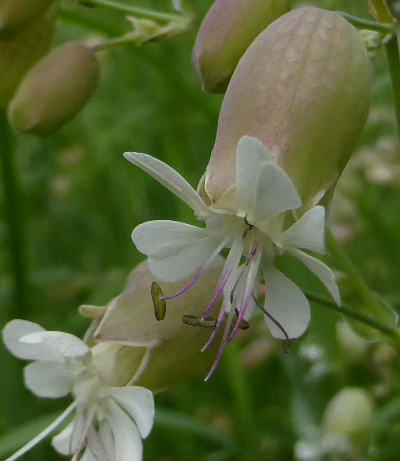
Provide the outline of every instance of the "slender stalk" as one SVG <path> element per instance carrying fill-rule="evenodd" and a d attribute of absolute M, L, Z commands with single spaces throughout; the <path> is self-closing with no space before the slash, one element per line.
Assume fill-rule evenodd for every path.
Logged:
<path fill-rule="evenodd" d="M 355 293 L 368 305 L 379 312 L 381 309 L 381 304 L 370 289 L 361 276 L 353 263 L 346 253 L 332 235 L 329 230 L 327 230 L 326 239 L 327 246 L 333 257 L 352 282 L 352 287 Z"/>
<path fill-rule="evenodd" d="M 355 310 L 351 307 L 347 305 L 338 306 L 332 301 L 315 294 L 307 292 L 305 292 L 306 297 L 311 301 L 315 302 L 322 306 L 327 307 L 341 314 L 343 314 L 351 318 L 367 325 L 389 336 L 398 341 L 400 341 L 400 330 L 386 325 L 376 320 L 361 312 Z"/>
<path fill-rule="evenodd" d="M 369 20 L 355 16 L 349 14 L 344 12 L 339 12 L 343 17 L 356 27 L 368 29 L 383 32 L 390 33 L 394 33 L 395 29 L 393 24 L 381 23 L 375 21 Z"/>
<path fill-rule="evenodd" d="M 15 311 L 13 315 L 18 315 L 22 317 L 27 310 L 27 289 L 28 287 L 25 251 L 22 232 L 23 224 L 20 195 L 16 169 L 14 160 L 13 143 L 12 135 L 5 110 L 0 110 L 0 137 L 1 141 L 0 148 L 2 167 L 4 201 L 4 205 L 8 228 L 8 237 L 9 249 L 11 256 L 12 267 L 14 282 L 14 296 Z"/>
<path fill-rule="evenodd" d="M 163 12 L 155 11 L 151 9 L 133 6 L 125 4 L 112 0 L 90 0 L 91 3 L 96 5 L 105 7 L 119 11 L 128 14 L 140 16 L 144 18 L 152 19 L 169 22 L 172 21 L 178 21 L 184 18 L 182 15 L 177 15 Z"/>
<path fill-rule="evenodd" d="M 398 35 L 400 32 L 399 26 L 397 26 L 396 34 L 394 34 L 392 38 L 385 46 L 386 53 L 388 62 L 393 94 L 395 115 L 396 127 L 397 134 L 400 145 L 400 65 L 399 52 Z"/>
<path fill-rule="evenodd" d="M 91 48 L 93 52 L 96 52 L 110 49 L 116 47 L 131 43 L 135 43 L 141 36 L 142 35 L 135 32 L 133 32 L 133 33 L 107 40 L 96 45 Z"/>

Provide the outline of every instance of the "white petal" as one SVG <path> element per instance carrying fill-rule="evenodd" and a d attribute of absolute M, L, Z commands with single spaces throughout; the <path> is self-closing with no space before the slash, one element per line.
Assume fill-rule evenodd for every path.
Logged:
<path fill-rule="evenodd" d="M 335 277 L 332 271 L 329 267 L 319 260 L 299 250 L 293 250 L 288 253 L 291 254 L 301 261 L 309 270 L 317 276 L 324 285 L 338 306 L 342 305 L 341 304 L 341 298 L 340 294 L 339 289 L 336 283 Z"/>
<path fill-rule="evenodd" d="M 201 228 L 183 223 L 174 221 L 164 220 L 154 220 L 139 225 L 132 231 L 132 238 L 133 242 L 139 251 L 149 257 L 159 259 L 181 250 L 184 247 L 195 245 L 200 239 L 208 238 L 209 234 L 205 228 Z"/>
<path fill-rule="evenodd" d="M 127 387 L 113 387 L 109 388 L 110 394 L 128 413 L 135 422 L 138 428 L 142 438 L 146 438 L 152 429 L 154 418 L 154 399 L 151 391 L 142 387 L 134 386 L 129 386 Z"/>
<path fill-rule="evenodd" d="M 209 232 L 205 229 L 199 228 L 182 223 L 171 221 L 152 221 L 140 225 L 133 231 L 132 239 L 139 251 L 149 256 L 149 268 L 153 275 L 167 282 L 176 282 L 186 277 L 191 274 L 204 263 L 205 263 L 218 245 L 219 241 Z"/>
<path fill-rule="evenodd" d="M 264 269 L 264 275 L 266 287 L 265 309 L 285 330 L 289 338 L 296 338 L 302 335 L 307 328 L 310 321 L 310 308 L 308 300 L 299 288 L 273 266 Z M 273 322 L 265 316 L 265 321 L 273 336 L 280 339 L 286 338 L 281 329 Z"/>
<path fill-rule="evenodd" d="M 71 449 L 72 453 L 82 450 L 85 445 L 87 434 L 93 422 L 96 410 L 96 406 L 91 405 L 85 408 L 82 406 L 77 406 L 76 415 L 73 422 L 74 423 L 72 432 L 71 437 Z"/>
<path fill-rule="evenodd" d="M 95 457 L 92 453 L 90 449 L 87 448 L 84 452 L 82 458 L 81 456 L 80 461 L 99 461 L 99 459 Z M 107 460 L 108 461 L 110 460 L 106 458 Z"/>
<path fill-rule="evenodd" d="M 63 455 L 67 456 L 72 454 L 71 447 L 71 439 L 74 425 L 73 421 L 65 427 L 61 432 L 52 438 L 52 445 L 57 452 Z"/>
<path fill-rule="evenodd" d="M 41 345 L 44 351 L 47 351 L 49 357 L 53 360 L 61 360 L 64 358 L 75 358 L 84 356 L 90 353 L 90 348 L 81 340 L 72 334 L 55 331 L 34 332 L 24 336 L 20 340 L 21 342 L 32 346 Z"/>
<path fill-rule="evenodd" d="M 86 442 L 86 449 L 82 460 L 91 461 L 109 461 L 113 460 L 114 446 L 112 443 L 112 450 L 108 451 L 102 438 L 99 431 L 97 431 L 95 427 L 91 425 L 87 433 Z M 104 426 L 104 421 L 102 425 Z"/>
<path fill-rule="evenodd" d="M 67 395 L 71 389 L 71 377 L 67 369 L 58 363 L 39 361 L 31 363 L 24 368 L 24 374 L 25 384 L 27 388 L 40 397 L 57 398 Z"/>
<path fill-rule="evenodd" d="M 142 461 L 142 442 L 137 428 L 129 416 L 115 403 L 111 403 L 109 406 L 110 414 L 109 423 L 113 432 L 115 447 L 114 459 L 118 461 Z"/>
<path fill-rule="evenodd" d="M 39 348 L 32 347 L 32 345 L 28 345 L 19 341 L 25 335 L 36 332 L 45 331 L 41 326 L 35 323 L 23 320 L 18 320 L 13 320 L 6 324 L 2 331 L 3 341 L 12 354 L 19 358 L 29 360 L 34 360 L 45 359 L 48 357 L 43 357 Z"/>
<path fill-rule="evenodd" d="M 325 231 L 325 209 L 321 206 L 316 206 L 305 213 L 301 218 L 282 234 L 282 244 L 294 247 L 308 249 L 324 255 L 325 249 L 324 241 Z"/>
<path fill-rule="evenodd" d="M 105 449 L 110 459 L 111 457 L 112 459 L 112 455 L 115 451 L 115 447 L 114 440 L 111 428 L 107 420 L 103 420 L 100 424 L 99 433 L 100 438 Z"/>
<path fill-rule="evenodd" d="M 210 215 L 210 211 L 198 194 L 192 187 L 180 174 L 163 162 L 149 155 L 140 153 L 131 152 L 127 152 L 123 154 L 127 160 L 144 170 L 165 187 L 190 206 L 199 217 Z"/>
<path fill-rule="evenodd" d="M 279 214 L 287 210 L 295 209 L 300 207 L 302 203 L 297 191 L 290 178 L 281 168 L 271 161 L 271 158 L 264 146 L 257 139 L 246 136 L 240 139 L 237 146 L 236 169 L 236 185 L 238 216 L 247 216 L 248 221 L 254 225 L 266 219 Z"/>

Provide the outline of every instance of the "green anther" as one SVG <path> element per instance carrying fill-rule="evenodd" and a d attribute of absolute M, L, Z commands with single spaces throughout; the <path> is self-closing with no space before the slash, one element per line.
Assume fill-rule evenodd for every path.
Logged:
<path fill-rule="evenodd" d="M 183 323 L 187 324 L 188 325 L 201 327 L 206 328 L 214 328 L 216 325 L 216 320 L 211 317 L 208 317 L 204 319 L 201 317 L 199 317 L 191 315 L 184 315 L 182 318 Z"/>
<path fill-rule="evenodd" d="M 153 281 L 151 287 L 151 293 L 154 309 L 155 316 L 158 321 L 160 321 L 164 319 L 166 314 L 166 302 L 161 288 L 157 282 Z"/>

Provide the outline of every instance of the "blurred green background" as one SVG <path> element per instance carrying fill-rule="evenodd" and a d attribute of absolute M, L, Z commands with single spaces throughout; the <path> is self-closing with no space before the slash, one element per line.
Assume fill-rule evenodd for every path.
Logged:
<path fill-rule="evenodd" d="M 213 145 L 221 96 L 202 93 L 191 66 L 190 57 L 198 24 L 211 4 L 211 0 L 191 0 L 198 20 L 191 32 L 160 43 L 123 47 L 100 54 L 101 78 L 94 96 L 81 113 L 61 131 L 45 139 L 20 135 L 15 138 L 15 157 L 21 189 L 25 257 L 29 276 L 27 303 L 17 311 L 12 302 L 12 277 L 3 188 L 0 189 L 0 238 L 3 251 L 0 261 L 0 327 L 12 318 L 26 318 L 47 328 L 82 335 L 89 323 L 76 312 L 81 303 L 102 305 L 122 289 L 127 274 L 142 258 L 130 241 L 130 233 L 137 224 L 150 219 L 175 219 L 195 223 L 191 210 L 144 173 L 124 160 L 121 153 L 128 150 L 150 153 L 165 161 L 196 185 L 206 165 Z M 322 415 L 330 398 L 345 386 L 360 386 L 367 390 L 375 402 L 374 431 L 355 457 L 315 456 L 309 459 L 396 461 L 400 458 L 400 369 L 397 351 L 384 343 L 366 344 L 360 353 L 337 332 L 338 315 L 315 304 L 308 333 L 284 354 L 281 345 L 272 340 L 262 321 L 229 348 L 218 370 L 208 383 L 204 385 L 200 376 L 156 397 L 158 413 L 154 430 L 144 444 L 144 459 L 155 461 L 192 460 L 252 460 L 289 461 L 295 459 L 294 445 L 300 440 L 312 443 L 319 439 Z M 371 113 L 358 148 L 344 174 L 333 201 L 330 220 L 333 232 L 343 243 L 369 285 L 395 307 L 400 308 L 400 156 L 395 142 L 390 83 L 384 51 L 379 51 L 373 59 L 374 70 Z M 22 378 L 23 365 L 0 345 L 0 459 L 32 437 L 54 413 L 67 406 L 68 400 L 41 400 L 24 389 Z M 103 34 L 112 36 L 123 30 L 123 17 L 99 9 L 77 7 L 77 16 L 63 15 L 58 22 L 53 45 L 80 38 L 99 39 Z M 365 0 L 320 0 L 306 3 L 368 17 Z M 46 440 L 25 456 L 26 460 L 61 460 Z M 320 288 L 311 276 L 297 266 L 288 264 L 295 280 L 317 292 Z M 169 0 L 143 1 L 142 6 L 170 9 Z"/>

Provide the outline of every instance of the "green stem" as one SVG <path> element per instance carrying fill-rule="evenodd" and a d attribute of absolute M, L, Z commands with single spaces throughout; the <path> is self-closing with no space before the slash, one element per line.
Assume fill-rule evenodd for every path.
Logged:
<path fill-rule="evenodd" d="M 352 282 L 352 288 L 365 303 L 371 306 L 378 311 L 381 309 L 381 304 L 377 299 L 363 279 L 355 266 L 351 260 L 340 245 L 334 238 L 329 230 L 327 228 L 326 239 L 327 246 L 333 257 Z"/>
<path fill-rule="evenodd" d="M 394 102 L 395 116 L 397 135 L 400 144 L 400 63 L 399 54 L 398 35 L 400 32 L 399 26 L 397 26 L 397 30 L 395 36 L 394 34 L 392 38 L 385 46 L 391 80 Z"/>
<path fill-rule="evenodd" d="M 144 18 L 152 19 L 160 21 L 164 21 L 168 22 L 173 21 L 179 21 L 185 18 L 181 15 L 177 15 L 163 12 L 155 11 L 151 9 L 133 6 L 117 2 L 113 0 L 89 0 L 93 4 L 109 8 L 128 14 L 140 16 Z"/>
<path fill-rule="evenodd" d="M 347 20 L 356 27 L 361 28 L 373 30 L 381 32 L 392 33 L 392 35 L 395 31 L 394 25 L 392 24 L 381 23 L 366 19 L 357 17 L 344 12 L 338 12 Z"/>
<path fill-rule="evenodd" d="M 315 294 L 307 292 L 305 292 L 306 297 L 311 301 L 318 303 L 318 304 L 329 308 L 341 314 L 343 314 L 351 318 L 367 325 L 393 338 L 398 341 L 400 341 L 400 330 L 388 326 L 358 311 L 356 311 L 351 307 L 347 305 L 338 306 L 332 301 Z"/>
<path fill-rule="evenodd" d="M 123 36 L 107 40 L 96 45 L 91 48 L 93 52 L 96 52 L 106 50 L 123 45 L 131 43 L 134 43 L 137 39 L 141 37 L 141 34 L 139 34 L 135 32 Z"/>
<path fill-rule="evenodd" d="M 6 111 L 0 110 L 0 135 L 1 143 L 0 147 L 2 164 L 3 188 L 5 204 L 5 210 L 8 226 L 8 234 L 9 248 L 12 260 L 12 267 L 14 279 L 14 301 L 16 310 L 14 314 L 23 317 L 27 309 L 27 273 L 22 231 L 23 225 L 21 203 L 14 158 L 12 135 L 8 121 Z"/>

